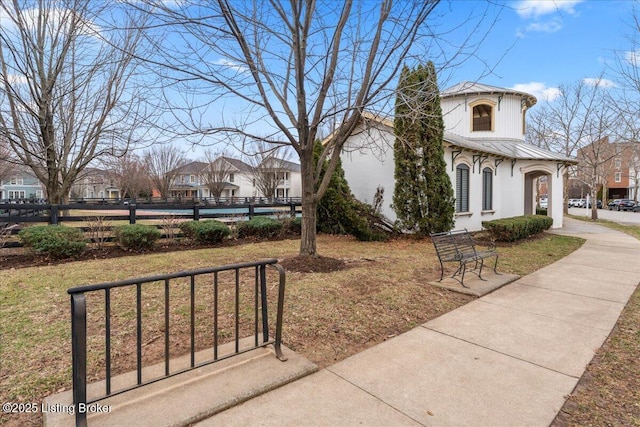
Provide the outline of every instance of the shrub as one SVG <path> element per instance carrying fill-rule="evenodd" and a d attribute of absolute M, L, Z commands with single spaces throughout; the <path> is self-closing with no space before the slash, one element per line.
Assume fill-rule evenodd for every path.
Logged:
<path fill-rule="evenodd" d="M 200 244 L 213 244 L 221 242 L 230 235 L 230 229 L 225 223 L 214 220 L 206 220 L 202 221 L 190 221 L 181 223 L 179 227 L 184 236 Z"/>
<path fill-rule="evenodd" d="M 296 217 L 294 218 L 290 218 L 286 219 L 283 221 L 283 225 L 287 232 L 294 234 L 298 234 L 298 236 L 301 232 L 302 224 L 302 218 L 300 217 Z"/>
<path fill-rule="evenodd" d="M 483 227 L 487 229 L 493 240 L 513 242 L 539 233 L 550 228 L 554 220 L 550 217 L 539 215 L 526 215 L 522 216 L 482 222 Z"/>
<path fill-rule="evenodd" d="M 536 215 L 541 215 L 546 216 L 548 211 L 547 212 L 547 208 L 536 208 Z"/>
<path fill-rule="evenodd" d="M 249 237 L 270 238 L 280 234 L 283 228 L 283 223 L 272 218 L 264 217 L 255 217 L 248 221 L 238 223 L 237 227 L 238 237 L 241 238 Z"/>
<path fill-rule="evenodd" d="M 73 257 L 81 253 L 85 248 L 87 243 L 81 230 L 76 228 L 59 225 L 43 225 L 29 227 L 24 229 L 19 232 L 19 238 L 23 245 L 37 253 L 41 253 L 54 259 L 59 259 Z"/>
<path fill-rule="evenodd" d="M 161 236 L 161 232 L 154 226 L 138 224 L 129 224 L 116 227 L 115 230 L 115 237 L 118 245 L 125 249 L 140 251 L 141 250 L 150 249 Z"/>

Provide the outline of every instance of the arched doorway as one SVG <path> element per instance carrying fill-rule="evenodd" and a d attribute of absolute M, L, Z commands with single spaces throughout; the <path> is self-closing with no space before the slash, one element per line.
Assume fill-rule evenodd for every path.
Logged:
<path fill-rule="evenodd" d="M 547 216 L 553 217 L 554 208 L 562 209 L 561 206 L 555 207 L 553 201 L 557 199 L 553 194 L 554 189 L 553 186 L 552 172 L 551 168 L 544 165 L 537 164 L 522 168 L 521 171 L 524 175 L 524 214 L 529 215 L 536 214 L 537 200 L 536 201 L 537 189 L 536 185 L 539 178 L 546 177 L 544 184 L 547 190 L 542 193 L 546 195 L 547 212 Z"/>

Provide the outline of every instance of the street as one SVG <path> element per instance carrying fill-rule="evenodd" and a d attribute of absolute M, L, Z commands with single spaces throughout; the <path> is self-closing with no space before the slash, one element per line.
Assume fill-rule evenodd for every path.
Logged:
<path fill-rule="evenodd" d="M 634 225 L 640 225 L 640 212 L 624 211 L 610 211 L 605 208 L 603 209 L 598 209 L 598 219 L 604 219 L 617 222 L 621 224 Z M 569 214 L 579 216 L 586 216 L 591 217 L 591 209 L 579 208 L 569 208 Z"/>

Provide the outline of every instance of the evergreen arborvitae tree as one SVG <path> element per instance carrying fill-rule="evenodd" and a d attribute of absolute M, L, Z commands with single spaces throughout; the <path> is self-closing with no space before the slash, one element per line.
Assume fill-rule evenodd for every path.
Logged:
<path fill-rule="evenodd" d="M 372 207 L 358 201 L 352 194 L 345 177 L 340 160 L 331 177 L 329 185 L 323 197 L 318 204 L 317 211 L 317 231 L 329 234 L 349 234 L 361 241 L 385 240 L 389 237 L 379 230 L 372 229 L 367 218 L 377 216 Z M 321 143 L 317 142 L 314 150 L 315 162 L 319 158 L 322 148 Z M 322 175 L 326 170 L 326 161 L 322 168 Z"/>
<path fill-rule="evenodd" d="M 430 62 L 425 66 L 419 66 L 414 70 L 404 67 L 400 77 L 396 102 L 394 126 L 395 140 L 394 146 L 395 168 L 395 186 L 393 200 L 393 206 L 401 226 L 407 230 L 423 235 L 434 232 L 448 231 L 454 226 L 454 197 L 452 185 L 446 171 L 443 143 L 444 125 L 434 64 Z"/>

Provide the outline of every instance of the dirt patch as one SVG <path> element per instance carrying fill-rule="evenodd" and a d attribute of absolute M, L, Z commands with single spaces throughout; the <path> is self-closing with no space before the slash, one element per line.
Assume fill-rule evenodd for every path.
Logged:
<path fill-rule="evenodd" d="M 347 266 L 346 261 L 329 257 L 320 256 L 316 257 L 304 256 L 297 256 L 295 257 L 281 260 L 280 263 L 286 271 L 305 273 L 324 273 L 344 270 Z"/>
<path fill-rule="evenodd" d="M 7 269 L 13 269 L 29 267 L 58 265 L 70 262 L 118 258 L 125 256 L 175 252 L 185 250 L 193 250 L 211 248 L 211 245 L 195 244 L 186 240 L 166 240 L 145 251 L 134 251 L 124 249 L 114 244 L 107 244 L 100 248 L 94 247 L 90 247 L 80 254 L 72 258 L 58 259 L 52 259 L 46 256 L 32 252 L 26 248 L 0 248 L 0 270 Z M 219 244 L 214 247 L 231 247 L 254 243 L 259 240 L 249 238 L 245 239 L 231 239 Z"/>

